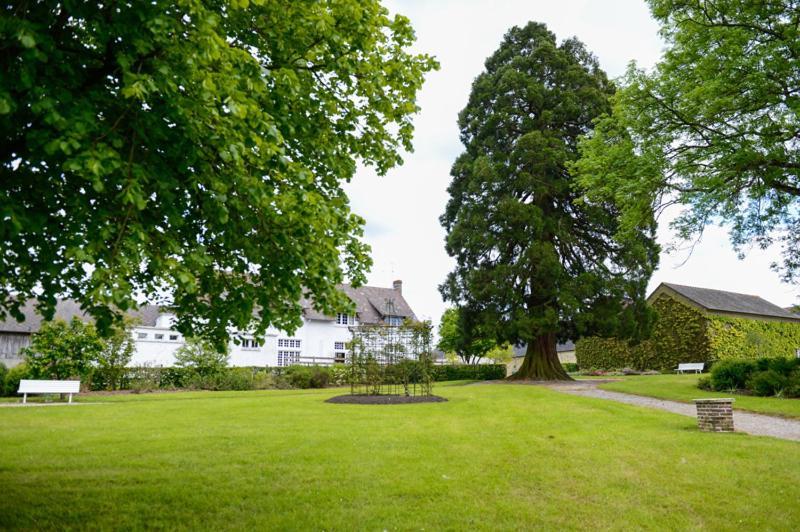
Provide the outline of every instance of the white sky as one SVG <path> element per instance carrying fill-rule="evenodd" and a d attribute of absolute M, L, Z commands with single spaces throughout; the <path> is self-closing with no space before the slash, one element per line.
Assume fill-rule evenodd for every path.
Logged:
<path fill-rule="evenodd" d="M 446 306 L 437 289 L 454 264 L 444 249 L 444 231 L 438 220 L 446 205 L 451 163 L 463 149 L 458 137 L 457 115 L 467 102 L 473 79 L 482 71 L 485 59 L 496 50 L 508 28 L 532 21 L 544 22 L 559 40 L 577 35 L 598 58 L 602 67 L 612 79 L 621 75 L 631 59 L 648 68 L 659 59 L 663 45 L 644 0 L 540 0 L 514 1 L 396 0 L 385 2 L 391 11 L 409 17 L 417 34 L 416 50 L 434 55 L 442 65 L 440 71 L 429 74 L 417 100 L 421 110 L 415 120 L 414 153 L 406 154 L 404 164 L 380 178 L 370 169 L 360 169 L 351 183 L 346 186 L 354 211 L 366 219 L 366 240 L 372 247 L 373 267 L 368 277 L 369 285 L 390 286 L 394 279 L 403 279 L 403 294 L 419 317 L 432 319 L 436 324 Z M 782 284 L 768 265 L 778 257 L 777 249 L 766 251 L 752 249 L 745 260 L 739 261 L 732 250 L 725 230 L 715 227 L 708 230 L 687 261 L 688 251 L 662 255 L 659 269 L 652 278 L 650 290 L 663 281 L 755 294 L 784 307 L 796 303 L 800 292 L 796 286 Z M 671 241 L 670 230 L 662 223 L 658 239 L 663 246 Z"/>

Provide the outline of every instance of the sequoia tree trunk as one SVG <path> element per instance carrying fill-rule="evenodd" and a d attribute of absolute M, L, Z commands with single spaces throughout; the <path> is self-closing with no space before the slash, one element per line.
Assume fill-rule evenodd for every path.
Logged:
<path fill-rule="evenodd" d="M 534 341 L 528 343 L 525 358 L 519 370 L 508 378 L 512 380 L 572 380 L 564 369 L 559 360 L 556 348 L 556 337 L 554 333 L 547 333 L 537 337 Z"/>

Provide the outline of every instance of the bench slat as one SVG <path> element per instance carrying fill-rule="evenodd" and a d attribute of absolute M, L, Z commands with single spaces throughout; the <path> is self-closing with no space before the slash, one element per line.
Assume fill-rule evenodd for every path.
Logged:
<path fill-rule="evenodd" d="M 77 394 L 80 390 L 80 381 L 76 380 L 68 380 L 64 381 L 54 380 L 21 380 L 18 392 L 19 394 L 28 393 L 68 393 Z"/>

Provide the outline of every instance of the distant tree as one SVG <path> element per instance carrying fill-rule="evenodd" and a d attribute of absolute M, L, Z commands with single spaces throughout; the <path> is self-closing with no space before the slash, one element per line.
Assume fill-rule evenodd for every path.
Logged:
<path fill-rule="evenodd" d="M 577 139 L 590 131 L 593 119 L 610 110 L 609 98 L 614 89 L 594 57 L 576 38 L 557 44 L 555 36 L 542 24 L 530 23 L 522 28 L 512 27 L 497 50 L 486 62 L 486 70 L 474 80 L 469 102 L 458 118 L 465 150 L 452 165 L 449 203 L 441 220 L 447 232 L 446 249 L 456 260 L 456 266 L 440 289 L 446 299 L 475 311 L 480 327 L 499 343 L 528 344 L 525 359 L 513 378 L 569 379 L 556 354 L 556 341 L 591 334 L 640 335 L 646 328 L 648 314 L 644 300 L 647 283 L 657 261 L 653 219 L 632 234 L 619 234 L 619 212 L 611 198 L 588 198 L 570 176 L 566 166 L 577 158 Z"/>
<path fill-rule="evenodd" d="M 448 308 L 443 314 L 438 328 L 439 338 L 438 348 L 446 353 L 453 353 L 466 364 L 477 363 L 489 351 L 496 346 L 495 339 L 480 335 L 475 323 L 466 310 L 459 308 Z"/>
<path fill-rule="evenodd" d="M 127 366 L 131 360 L 135 351 L 135 344 L 132 333 L 133 321 L 125 320 L 122 326 L 116 326 L 110 336 L 104 340 L 102 350 L 98 353 L 96 361 L 96 372 L 108 389 L 112 390 L 121 389 Z"/>
<path fill-rule="evenodd" d="M 211 377 L 219 374 L 227 367 L 228 363 L 229 355 L 227 351 L 221 352 L 209 341 L 197 338 L 187 338 L 186 343 L 176 350 L 175 354 L 176 366 L 182 368 L 186 368 L 192 373 L 200 377 Z"/>
<path fill-rule="evenodd" d="M 485 358 L 489 359 L 496 364 L 507 364 L 511 362 L 514 354 L 514 350 L 512 346 L 507 344 L 502 345 L 497 345 L 491 349 L 485 354 Z"/>
<path fill-rule="evenodd" d="M 648 224 L 652 213 L 678 203 L 685 208 L 672 224 L 681 240 L 697 240 L 707 225 L 717 223 L 728 225 L 733 246 L 743 257 L 746 246 L 753 243 L 763 248 L 779 243 L 783 254 L 782 264 L 773 264 L 786 281 L 800 281 L 800 2 L 793 0 L 757 1 L 647 0 L 667 45 L 663 58 L 650 73 L 631 66 L 616 97 L 613 112 L 599 120 L 593 133 L 581 142 L 581 159 L 573 170 L 586 188 L 614 195 L 623 208 L 623 225 L 635 231 L 640 224 Z"/>
<path fill-rule="evenodd" d="M 57 320 L 43 323 L 39 331 L 32 335 L 30 346 L 26 347 L 23 351 L 30 374 L 35 378 L 44 378 L 60 380 L 74 378 L 83 378 L 89 373 L 93 361 L 97 359 L 104 347 L 104 342 L 98 335 L 94 325 L 83 321 L 76 317 L 68 323 L 62 320 Z"/>
<path fill-rule="evenodd" d="M 264 331 L 271 325 L 290 332 L 300 325 L 303 295 L 328 314 L 352 305 L 335 287 L 345 279 L 362 284 L 371 261 L 362 237 L 364 220 L 352 213 L 341 184 L 353 176 L 358 163 L 374 166 L 380 175 L 401 162 L 400 150 L 411 150 L 415 98 L 426 73 L 437 66 L 433 58 L 408 51 L 416 39 L 408 18 L 391 15 L 377 0 L 185 2 L 93 2 L 44 0 L 6 3 L 0 9 L 0 243 L 0 319 L 8 313 L 22 321 L 21 304 L 37 295 L 42 315 L 51 318 L 59 295 L 77 299 L 105 335 L 142 294 L 153 301 L 166 297 L 178 317 L 176 328 L 188 336 L 203 336 L 223 350 L 230 329 Z"/>

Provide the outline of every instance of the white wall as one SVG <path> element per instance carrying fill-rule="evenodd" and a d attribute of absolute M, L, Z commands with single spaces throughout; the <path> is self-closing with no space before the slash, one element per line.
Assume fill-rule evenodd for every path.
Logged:
<path fill-rule="evenodd" d="M 304 319 L 303 324 L 292 336 L 283 331 L 269 330 L 264 338 L 260 339 L 259 348 L 246 348 L 231 341 L 229 366 L 278 366 L 278 340 L 288 338 L 301 340 L 300 353 L 302 363 L 310 363 L 312 357 L 328 359 L 334 356 L 334 342 L 350 342 L 351 334 L 347 325 L 339 325 L 334 321 L 312 320 Z M 158 318 L 156 327 L 136 327 L 133 331 L 135 343 L 135 353 L 129 365 L 133 366 L 146 364 L 154 366 L 172 366 L 175 362 L 174 354 L 184 343 L 184 336 L 169 328 L 175 320 L 167 314 Z M 176 336 L 178 340 L 170 340 L 170 336 Z M 251 334 L 243 336 L 247 338 L 252 338 Z M 146 334 L 146 338 L 138 337 Z M 162 336 L 156 340 L 156 335 Z"/>

